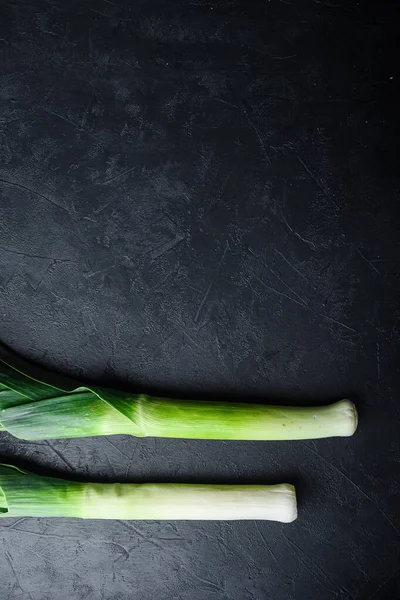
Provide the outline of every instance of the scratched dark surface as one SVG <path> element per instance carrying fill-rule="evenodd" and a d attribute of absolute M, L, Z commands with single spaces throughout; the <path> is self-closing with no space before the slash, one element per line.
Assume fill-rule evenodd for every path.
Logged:
<path fill-rule="evenodd" d="M 209 397 L 223 395 L 300 403 L 352 397 L 360 410 L 360 426 L 355 438 L 291 443 L 233 443 L 117 438 L 29 443 L 0 434 L 0 455 L 65 474 L 136 481 L 294 482 L 299 492 L 299 521 L 289 525 L 264 522 L 212 523 L 135 523 L 38 519 L 2 520 L 0 532 L 0 599 L 61 600 L 178 600 L 399 599 L 399 306 L 395 292 L 399 282 L 399 220 L 394 210 L 400 187 L 394 145 L 398 136 L 399 59 L 394 4 L 311 0 L 256 2 L 112 1 L 2 0 L 0 10 L 0 339 L 24 356 L 76 377 L 116 382 L 135 389 Z"/>

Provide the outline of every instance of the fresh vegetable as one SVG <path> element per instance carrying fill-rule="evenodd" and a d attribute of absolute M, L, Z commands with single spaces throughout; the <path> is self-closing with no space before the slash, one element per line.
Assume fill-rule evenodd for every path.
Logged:
<path fill-rule="evenodd" d="M 0 360 L 0 427 L 17 437 L 31 440 L 125 434 L 160 437 L 235 440 L 286 440 L 318 438 L 353 435 L 357 426 L 357 413 L 354 405 L 348 400 L 343 400 L 327 406 L 311 407 L 295 407 L 223 402 L 177 400 L 131 394 L 100 387 L 78 386 L 58 377 L 56 384 L 50 383 L 51 376 L 45 375 L 46 383 L 40 380 L 34 369 L 25 363 L 10 365 L 8 361 Z"/>
<path fill-rule="evenodd" d="M 297 518 L 297 510 L 295 488 L 290 484 L 271 485 L 217 485 L 195 484 L 146 484 L 116 483 L 82 483 L 28 473 L 10 465 L 0 465 L 0 517 L 70 517 L 100 519 L 169 520 L 270 520 L 284 522 L 291 522 Z"/>

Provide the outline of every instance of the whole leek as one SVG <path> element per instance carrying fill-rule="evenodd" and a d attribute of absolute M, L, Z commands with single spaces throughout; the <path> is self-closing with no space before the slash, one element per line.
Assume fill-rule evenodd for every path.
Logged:
<path fill-rule="evenodd" d="M 296 496 L 294 487 L 288 484 L 272 485 L 228 485 L 182 484 L 83 483 L 32 474 L 8 465 L 0 465 L 0 517 L 71 517 L 96 519 L 173 520 L 271 520 L 289 523 L 297 518 Z"/>
<path fill-rule="evenodd" d="M 286 440 L 318 438 L 353 435 L 357 426 L 357 413 L 353 404 L 346 399 L 327 406 L 311 407 L 295 407 L 223 402 L 177 400 L 131 394 L 100 387 L 78 386 L 58 377 L 56 385 L 42 382 L 33 368 L 25 363 L 11 365 L 0 358 L 0 427 L 17 437 L 30 440 L 83 437 L 118 434 L 130 434 L 134 436 L 235 440 Z"/>

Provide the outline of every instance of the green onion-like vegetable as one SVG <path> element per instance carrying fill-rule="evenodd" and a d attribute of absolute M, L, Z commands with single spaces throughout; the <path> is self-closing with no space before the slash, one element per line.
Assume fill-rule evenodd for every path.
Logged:
<path fill-rule="evenodd" d="M 294 487 L 288 484 L 272 485 L 232 485 L 176 484 L 84 483 L 31 474 L 9 465 L 0 465 L 0 517 L 71 517 L 100 519 L 169 520 L 237 520 L 251 519 L 291 522 L 297 518 L 296 496 Z"/>
<path fill-rule="evenodd" d="M 176 400 L 131 394 L 98 387 L 80 387 L 58 378 L 55 385 L 40 381 L 34 368 L 28 365 L 9 364 L 0 359 L 0 427 L 17 437 L 32 440 L 122 434 L 159 437 L 237 440 L 277 440 L 321 438 L 335 436 L 350 436 L 355 432 L 357 425 L 357 411 L 349 400 L 342 400 L 331 405 L 316 407 L 299 407 L 273 406 L 237 403 Z"/>

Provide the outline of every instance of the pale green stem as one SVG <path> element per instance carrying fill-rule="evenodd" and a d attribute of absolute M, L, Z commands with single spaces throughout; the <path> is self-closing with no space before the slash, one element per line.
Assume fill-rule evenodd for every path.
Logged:
<path fill-rule="evenodd" d="M 357 425 L 357 413 L 354 405 L 349 400 L 343 400 L 327 406 L 309 407 L 291 407 L 233 403 L 166 400 L 139 396 L 135 421 L 144 436 L 183 438 L 238 440 L 287 440 L 321 438 L 336 436 L 350 436 L 355 432 Z"/>

